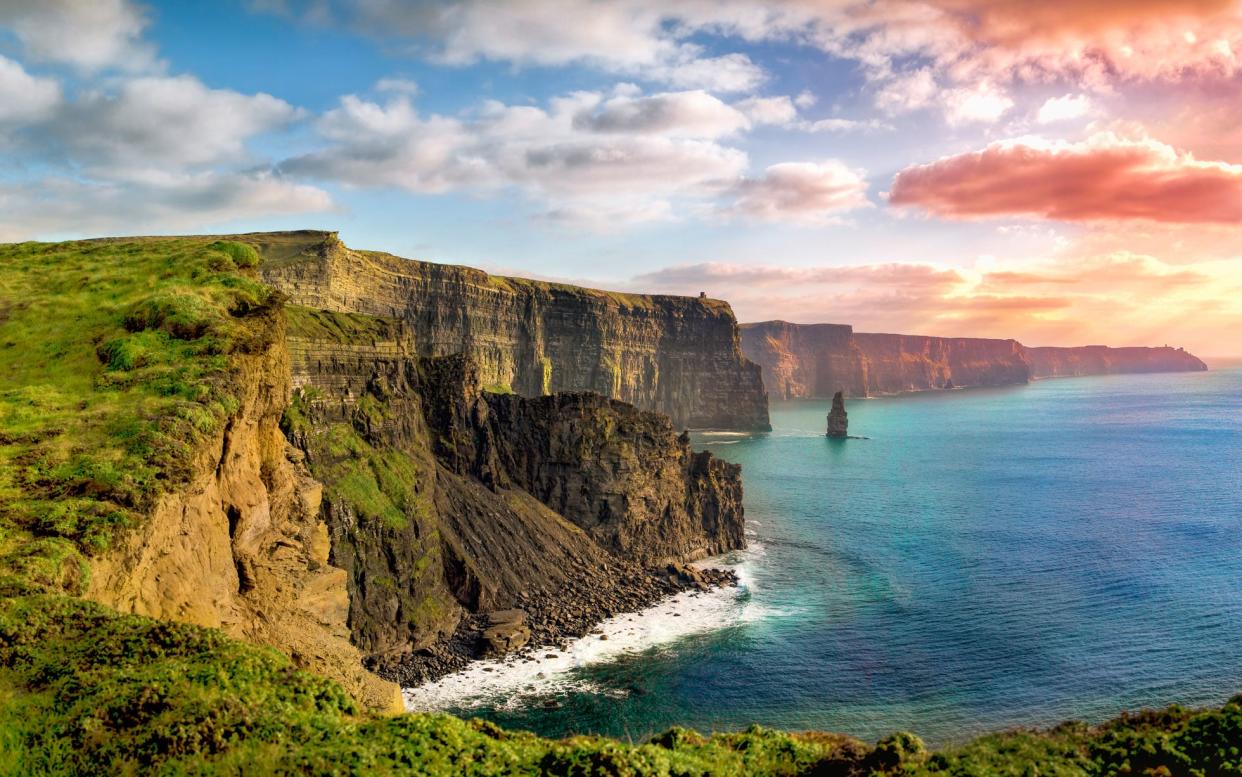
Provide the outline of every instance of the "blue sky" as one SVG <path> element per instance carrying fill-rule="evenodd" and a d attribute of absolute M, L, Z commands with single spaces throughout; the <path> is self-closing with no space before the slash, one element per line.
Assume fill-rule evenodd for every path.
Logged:
<path fill-rule="evenodd" d="M 11 0 L 0 12 L 0 239 L 60 239 L 108 234 L 218 232 L 314 227 L 337 229 L 350 245 L 501 271 L 636 290 L 711 294 L 731 300 L 741 318 L 847 322 L 863 330 L 1014 337 L 1033 344 L 1179 342 L 1213 354 L 1232 352 L 1225 332 L 1242 319 L 1242 141 L 1236 96 L 1242 62 L 1242 10 L 1231 0 L 1153 1 L 1131 11 L 1104 0 L 1040 4 L 962 0 L 720 0 L 556 0 L 282 0 L 147 2 L 128 0 Z"/>

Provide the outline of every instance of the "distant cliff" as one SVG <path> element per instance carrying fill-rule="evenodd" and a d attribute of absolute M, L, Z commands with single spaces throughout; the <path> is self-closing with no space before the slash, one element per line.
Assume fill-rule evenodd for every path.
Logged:
<path fill-rule="evenodd" d="M 746 357 L 761 365 L 765 386 L 772 397 L 785 398 L 828 397 L 840 389 L 850 396 L 870 396 L 938 389 L 1021 384 L 1036 378 L 1121 373 L 1205 370 L 1207 365 L 1182 349 L 1168 348 L 1110 348 L 1098 345 L 1074 348 L 1029 348 L 1014 340 L 855 333 L 850 325 L 824 324 L 801 325 L 781 321 L 741 324 L 741 345 Z"/>
<path fill-rule="evenodd" d="M 678 428 L 769 429 L 766 398 L 759 367 L 742 356 L 735 317 L 726 302 L 704 298 L 635 295 L 491 275 L 477 269 L 409 260 L 382 253 L 347 249 L 332 233 L 308 232 L 248 236 L 265 254 L 262 277 L 300 306 L 400 319 L 406 325 L 418 356 L 433 357 L 464 353 L 478 366 L 481 384 L 531 396 L 570 391 L 590 391 L 668 415 Z"/>
<path fill-rule="evenodd" d="M 1181 348 L 1164 347 L 1130 347 L 1112 348 L 1105 346 L 1085 346 L 1081 347 L 1034 347 L 1025 349 L 1031 368 L 1031 378 L 1063 377 L 1104 374 L 1191 371 L 1202 371 L 1207 369 L 1207 365 L 1198 358 Z"/>
<path fill-rule="evenodd" d="M 745 356 L 761 365 L 766 388 L 773 397 L 784 398 L 827 397 L 842 389 L 849 396 L 869 396 L 958 387 L 1003 385 L 1027 382 L 1030 370 L 1021 345 L 1013 340 L 936 337 L 855 333 L 849 325 L 822 324 L 804 325 L 773 321 L 741 325 L 741 342 Z"/>

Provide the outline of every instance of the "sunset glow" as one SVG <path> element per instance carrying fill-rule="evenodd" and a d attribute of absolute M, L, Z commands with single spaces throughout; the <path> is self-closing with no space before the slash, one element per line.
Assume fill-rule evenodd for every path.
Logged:
<path fill-rule="evenodd" d="M 1206 357 L 1242 355 L 1242 1 L 1232 0 L 1083 0 L 1034 4 L 1010 0 L 813 0 L 658 3 L 651 0 L 416 3 L 288 0 L 203 4 L 57 1 L 5 3 L 0 14 L 0 239 L 8 241 L 104 235 L 301 228 L 337 228 L 351 245 L 505 272 L 628 290 L 709 295 L 731 301 L 739 319 L 851 323 L 859 330 L 1017 338 L 1027 344 L 1178 344 Z"/>

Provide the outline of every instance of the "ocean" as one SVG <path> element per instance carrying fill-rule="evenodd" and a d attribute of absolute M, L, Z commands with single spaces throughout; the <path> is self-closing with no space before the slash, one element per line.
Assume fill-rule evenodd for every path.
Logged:
<path fill-rule="evenodd" d="M 1097 721 L 1139 706 L 1220 703 L 1242 687 L 1242 368 L 1197 373 L 1109 376 L 1048 380 L 1011 388 L 955 390 L 847 402 L 851 434 L 867 439 L 829 440 L 823 436 L 829 401 L 774 403 L 770 434 L 695 434 L 694 444 L 742 465 L 750 548 L 713 561 L 739 571 L 739 588 L 677 598 L 650 611 L 617 618 L 605 625 L 606 641 L 592 636 L 534 662 L 489 662 L 406 694 L 410 709 L 450 711 L 548 735 L 596 733 L 638 740 L 676 724 L 706 731 L 736 730 L 751 725 L 844 732 L 870 741 L 897 730 L 913 730 L 934 746 L 959 741 L 981 732 L 1079 719 Z"/>

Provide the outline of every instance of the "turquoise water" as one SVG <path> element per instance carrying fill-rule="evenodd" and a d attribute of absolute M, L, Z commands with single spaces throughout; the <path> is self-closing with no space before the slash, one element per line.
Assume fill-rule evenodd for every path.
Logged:
<path fill-rule="evenodd" d="M 934 744 L 958 740 L 976 732 L 1079 718 L 1097 720 L 1140 705 L 1216 703 L 1242 687 L 1242 369 L 1211 372 L 1050 380 L 1008 389 L 942 392 L 848 403 L 851 433 L 870 438 L 830 441 L 822 436 L 829 402 L 784 403 L 772 407 L 773 432 L 750 436 L 701 436 L 695 441 L 743 467 L 752 549 L 732 557 L 747 585 L 684 621 L 711 619 L 683 637 L 579 662 L 556 683 L 526 685 L 528 696 L 478 699 L 451 708 L 548 735 L 590 731 L 635 739 L 675 724 L 706 730 L 738 729 L 753 722 L 781 728 L 839 730 L 870 740 L 897 729 L 915 730 Z M 562 706 L 547 711 L 541 701 L 550 696 Z"/>

